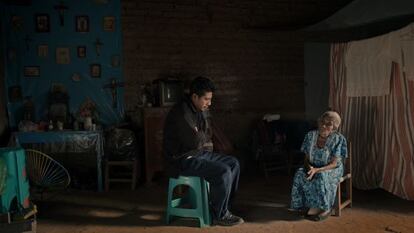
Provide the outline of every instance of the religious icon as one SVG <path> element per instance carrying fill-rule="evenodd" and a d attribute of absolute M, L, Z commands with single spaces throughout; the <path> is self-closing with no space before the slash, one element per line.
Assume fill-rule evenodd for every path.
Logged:
<path fill-rule="evenodd" d="M 48 45 L 39 45 L 38 48 L 38 56 L 41 57 L 47 57 L 48 55 Z"/>
<path fill-rule="evenodd" d="M 83 16 L 76 16 L 76 32 L 88 32 L 89 30 L 89 17 L 85 15 L 81 15 Z"/>
<path fill-rule="evenodd" d="M 34 40 L 28 35 L 26 35 L 24 41 L 25 39 L 26 50 L 29 51 L 30 47 L 30 43 Z"/>
<path fill-rule="evenodd" d="M 102 4 L 100 5 L 106 4 L 110 1 L 108 0 L 95 0 L 93 1 L 97 4 Z"/>
<path fill-rule="evenodd" d="M 13 103 L 22 100 L 22 94 L 21 87 L 18 85 L 14 85 L 16 86 L 10 86 L 8 89 L 9 102 Z"/>
<path fill-rule="evenodd" d="M 120 56 L 118 55 L 113 55 L 111 58 L 111 66 L 114 67 L 119 67 L 120 65 Z"/>
<path fill-rule="evenodd" d="M 23 72 L 25 77 L 39 77 L 40 75 L 40 67 L 38 66 L 25 66 Z"/>
<path fill-rule="evenodd" d="M 101 76 L 101 65 L 99 64 L 91 64 L 90 67 L 90 73 L 91 77 L 96 78 L 100 78 Z"/>
<path fill-rule="evenodd" d="M 15 5 L 26 6 L 31 5 L 31 0 L 5 0 L 6 4 L 9 5 Z"/>
<path fill-rule="evenodd" d="M 47 14 L 38 14 L 35 16 L 35 20 L 36 32 L 49 32 L 50 30 L 50 24 L 49 15 Z"/>
<path fill-rule="evenodd" d="M 112 106 L 113 108 L 117 108 L 117 96 L 118 94 L 117 89 L 121 87 L 124 87 L 124 83 L 122 82 L 117 82 L 116 78 L 112 78 L 110 81 L 110 83 L 103 86 L 103 88 L 107 88 L 110 89 L 111 94 L 112 98 Z"/>
<path fill-rule="evenodd" d="M 8 60 L 12 62 L 15 62 L 17 57 L 17 53 L 15 48 L 8 48 Z"/>
<path fill-rule="evenodd" d="M 101 46 L 103 46 L 103 44 L 98 37 L 95 42 L 95 48 L 97 56 L 100 56 L 101 52 Z"/>
<path fill-rule="evenodd" d="M 71 77 L 73 81 L 78 82 L 81 80 L 81 77 L 79 73 L 73 73 L 72 77 Z"/>
<path fill-rule="evenodd" d="M 62 26 L 64 26 L 64 14 L 65 10 L 68 10 L 68 7 L 65 5 L 64 4 L 62 0 L 59 5 L 55 5 L 54 8 L 58 11 L 60 24 Z"/>
<path fill-rule="evenodd" d="M 79 58 L 83 58 L 86 57 L 86 46 L 78 46 L 77 49 L 77 55 Z"/>
<path fill-rule="evenodd" d="M 56 48 L 56 63 L 59 64 L 69 64 L 70 62 L 70 52 L 69 48 Z"/>
<path fill-rule="evenodd" d="M 104 31 L 115 31 L 115 22 L 116 24 L 115 17 L 113 16 L 107 16 L 103 18 L 103 25 Z"/>
<path fill-rule="evenodd" d="M 22 17 L 16 15 L 12 15 L 11 18 L 11 24 L 13 31 L 19 31 L 21 30 L 23 25 L 23 21 Z"/>

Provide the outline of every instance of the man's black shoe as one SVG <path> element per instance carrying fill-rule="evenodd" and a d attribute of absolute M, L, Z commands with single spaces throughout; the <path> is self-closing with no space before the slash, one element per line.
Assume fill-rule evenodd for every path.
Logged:
<path fill-rule="evenodd" d="M 231 226 L 238 225 L 244 223 L 244 221 L 242 218 L 232 214 L 232 213 L 228 211 L 221 219 L 217 219 L 213 220 L 213 224 L 215 225 L 226 226 Z"/>

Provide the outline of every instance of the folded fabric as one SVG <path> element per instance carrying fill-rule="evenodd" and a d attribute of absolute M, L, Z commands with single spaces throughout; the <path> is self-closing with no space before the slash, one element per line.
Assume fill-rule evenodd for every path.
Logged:
<path fill-rule="evenodd" d="M 399 35 L 399 40 L 401 47 L 401 66 L 406 78 L 410 80 L 414 80 L 414 23 L 411 24 L 398 31 Z"/>
<path fill-rule="evenodd" d="M 345 55 L 346 77 L 346 86 L 347 84 L 346 94 L 351 97 L 356 96 L 379 96 L 388 95 L 390 91 L 390 81 L 393 58 L 391 44 L 391 35 L 387 34 L 382 36 L 358 41 L 350 42 L 348 51 Z"/>
<path fill-rule="evenodd" d="M 266 120 L 267 122 L 276 121 L 274 120 L 279 120 L 280 118 L 280 114 L 266 114 L 263 116 L 263 120 Z"/>
<path fill-rule="evenodd" d="M 409 79 L 410 80 L 414 80 L 414 38 L 413 41 L 402 41 L 401 47 L 402 51 L 403 62 L 402 67 L 403 65 L 403 71 L 405 75 L 405 77 Z"/>

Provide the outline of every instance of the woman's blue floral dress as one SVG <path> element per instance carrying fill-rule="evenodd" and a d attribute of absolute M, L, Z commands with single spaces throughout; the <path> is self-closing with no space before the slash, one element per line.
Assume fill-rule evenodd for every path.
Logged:
<path fill-rule="evenodd" d="M 295 174 L 293 182 L 291 197 L 291 209 L 301 210 L 307 208 L 318 208 L 324 210 L 330 210 L 333 206 L 336 194 L 337 185 L 341 176 L 343 175 L 343 165 L 342 161 L 347 157 L 347 145 L 345 137 L 341 134 L 337 132 L 331 133 L 328 137 L 324 147 L 319 149 L 316 144 L 318 136 L 318 131 L 314 130 L 307 133 L 301 148 L 301 151 L 309 155 L 310 164 L 315 167 L 321 167 L 329 164 L 333 157 L 337 157 L 338 164 L 336 168 L 318 173 L 309 181 L 306 178 L 307 176 L 305 168 L 299 168 Z"/>

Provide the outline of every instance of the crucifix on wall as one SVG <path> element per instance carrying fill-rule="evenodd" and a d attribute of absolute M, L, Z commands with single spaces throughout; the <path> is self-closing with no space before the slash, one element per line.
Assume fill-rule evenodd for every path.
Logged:
<path fill-rule="evenodd" d="M 112 100 L 112 106 L 113 108 L 117 108 L 117 88 L 124 87 L 124 83 L 122 82 L 116 82 L 118 81 L 114 78 L 112 78 L 109 84 L 104 85 L 103 88 L 109 88 L 111 92 Z"/>
<path fill-rule="evenodd" d="M 55 5 L 54 8 L 55 9 L 57 10 L 59 14 L 60 24 L 62 26 L 64 26 L 64 13 L 66 9 L 67 11 L 68 7 L 65 5 L 64 4 L 62 0 L 59 5 Z"/>
<path fill-rule="evenodd" d="M 102 45 L 103 47 L 103 44 L 98 37 L 95 42 L 95 43 L 96 52 L 97 56 L 100 56 L 101 48 Z"/>
<path fill-rule="evenodd" d="M 23 40 L 25 40 L 26 50 L 28 51 L 30 48 L 30 42 L 34 41 L 33 40 L 29 35 L 26 35 L 25 39 Z"/>

